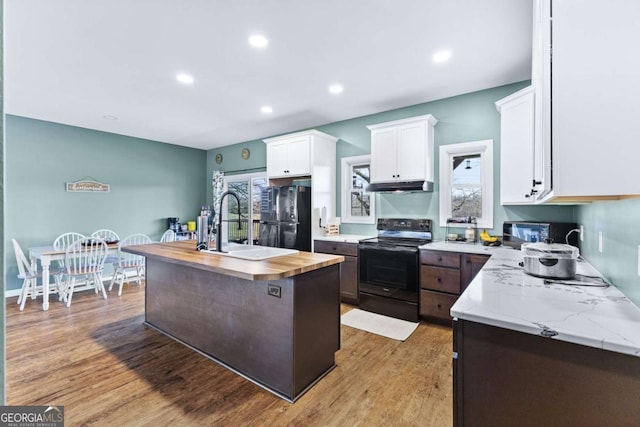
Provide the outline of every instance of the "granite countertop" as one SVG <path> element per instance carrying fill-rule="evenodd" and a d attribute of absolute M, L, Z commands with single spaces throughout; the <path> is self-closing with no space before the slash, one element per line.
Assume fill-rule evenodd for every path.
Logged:
<path fill-rule="evenodd" d="M 614 286 L 602 287 L 553 284 L 545 285 L 542 279 L 526 274 L 518 264 L 523 259 L 520 251 L 509 248 L 489 248 L 478 245 L 464 245 L 440 242 L 422 246 L 426 249 L 491 254 L 491 257 L 451 309 L 451 315 L 457 318 L 531 334 L 640 357 L 640 310 Z M 580 260 L 577 267 L 578 275 L 601 276 L 588 262 Z"/>
<path fill-rule="evenodd" d="M 313 236 L 313 240 L 319 240 L 337 242 L 356 243 L 360 240 L 371 238 L 377 236 L 366 235 L 342 234 L 337 235 L 317 236 Z"/>

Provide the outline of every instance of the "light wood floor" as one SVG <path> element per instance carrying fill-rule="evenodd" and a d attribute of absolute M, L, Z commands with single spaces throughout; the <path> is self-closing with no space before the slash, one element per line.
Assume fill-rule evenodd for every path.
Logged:
<path fill-rule="evenodd" d="M 452 422 L 452 334 L 450 328 L 421 323 L 415 333 L 404 343 L 345 326 L 341 327 L 341 350 L 336 353 L 337 367 L 294 404 L 287 403 L 237 375 L 142 324 L 144 317 L 144 287 L 126 286 L 121 298 L 113 291 L 106 301 L 89 291 L 75 294 L 70 310 L 54 299 L 48 312 L 41 311 L 41 301 L 28 301 L 24 311 L 19 312 L 15 297 L 8 299 L 6 314 L 6 393 L 8 405 L 64 405 L 66 425 L 126 426 L 141 425 L 168 426 L 243 426 L 450 426 Z M 342 312 L 348 311 L 350 306 L 342 306 Z"/>

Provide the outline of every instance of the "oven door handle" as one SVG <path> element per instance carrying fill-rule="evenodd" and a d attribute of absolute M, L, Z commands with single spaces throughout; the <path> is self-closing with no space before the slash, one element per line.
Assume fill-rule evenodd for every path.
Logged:
<path fill-rule="evenodd" d="M 359 251 L 381 251 L 399 253 L 409 254 L 414 255 L 412 254 L 417 254 L 419 250 L 415 248 L 396 246 L 397 247 L 392 246 L 372 244 L 364 245 L 359 246 Z"/>

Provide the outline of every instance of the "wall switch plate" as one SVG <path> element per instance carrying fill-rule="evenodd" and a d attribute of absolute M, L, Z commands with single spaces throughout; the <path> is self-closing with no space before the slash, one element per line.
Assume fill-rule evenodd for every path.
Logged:
<path fill-rule="evenodd" d="M 598 234 L 598 249 L 601 254 L 603 251 L 603 238 L 602 231 L 599 231 Z"/>
<path fill-rule="evenodd" d="M 638 276 L 640 276 L 640 245 L 638 245 Z"/>
<path fill-rule="evenodd" d="M 580 236 L 580 241 L 584 241 L 584 226 L 582 225 L 580 225 L 580 232 L 579 230 Z"/>

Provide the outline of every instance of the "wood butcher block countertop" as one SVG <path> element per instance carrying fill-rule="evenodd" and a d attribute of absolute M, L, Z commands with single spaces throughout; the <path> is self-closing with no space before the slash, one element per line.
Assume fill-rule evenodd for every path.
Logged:
<path fill-rule="evenodd" d="M 123 247 L 123 251 L 182 265 L 249 280 L 277 280 L 301 274 L 343 262 L 345 257 L 340 256 L 316 253 L 302 252 L 268 259 L 260 261 L 252 261 L 215 254 L 198 252 L 195 248 L 195 241 L 190 240 L 167 243 L 156 243 Z"/>

